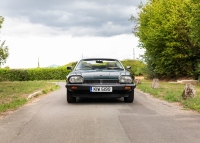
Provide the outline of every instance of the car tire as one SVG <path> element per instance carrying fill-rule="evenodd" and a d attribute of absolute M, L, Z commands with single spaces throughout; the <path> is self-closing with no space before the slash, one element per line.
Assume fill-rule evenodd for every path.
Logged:
<path fill-rule="evenodd" d="M 76 97 L 74 97 L 72 96 L 72 92 L 67 89 L 67 101 L 68 103 L 72 103 L 76 102 Z"/>
<path fill-rule="evenodd" d="M 128 97 L 124 97 L 124 101 L 127 103 L 132 103 L 134 100 L 134 90 L 132 90 L 129 94 L 129 96 Z"/>

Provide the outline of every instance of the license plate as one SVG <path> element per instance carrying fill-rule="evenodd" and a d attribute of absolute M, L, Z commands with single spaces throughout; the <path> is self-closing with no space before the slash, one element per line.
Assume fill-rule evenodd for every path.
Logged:
<path fill-rule="evenodd" d="M 90 92 L 112 92 L 112 87 L 90 87 Z"/>

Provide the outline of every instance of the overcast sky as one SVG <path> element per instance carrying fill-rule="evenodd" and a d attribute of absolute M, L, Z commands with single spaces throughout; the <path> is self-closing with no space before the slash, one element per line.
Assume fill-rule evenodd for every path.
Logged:
<path fill-rule="evenodd" d="M 37 67 L 38 59 L 39 58 L 41 68 L 42 67 L 46 67 L 53 64 L 59 65 L 63 65 L 73 61 L 77 61 L 82 58 L 99 57 L 116 58 L 121 60 L 124 59 L 133 59 L 135 50 L 135 58 L 138 58 L 140 54 L 143 54 L 144 50 L 137 49 L 138 39 L 132 34 L 133 22 L 129 21 L 131 15 L 137 16 L 137 12 L 136 9 L 141 0 L 71 0 L 44 0 L 40 1 L 34 0 L 1 0 L 0 7 L 0 15 L 5 18 L 1 29 L 0 38 L 1 42 L 6 40 L 5 45 L 9 47 L 10 54 L 6 64 L 2 67 L 8 66 L 11 68 L 32 68 Z M 148 0 L 142 0 L 144 4 Z"/>

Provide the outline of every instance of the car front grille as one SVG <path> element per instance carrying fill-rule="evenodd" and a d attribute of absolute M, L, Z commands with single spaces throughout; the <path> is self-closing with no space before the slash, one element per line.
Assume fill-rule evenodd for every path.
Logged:
<path fill-rule="evenodd" d="M 99 84 L 108 83 L 115 83 L 115 84 L 119 83 L 119 80 L 84 80 L 84 83 L 101 83 Z"/>

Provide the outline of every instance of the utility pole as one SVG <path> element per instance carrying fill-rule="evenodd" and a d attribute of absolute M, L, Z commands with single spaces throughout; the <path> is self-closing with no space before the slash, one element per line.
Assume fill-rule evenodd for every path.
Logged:
<path fill-rule="evenodd" d="M 133 47 L 133 60 L 135 60 L 135 49 Z"/>
<path fill-rule="evenodd" d="M 40 67 L 39 60 L 39 56 L 38 59 L 38 69 Z"/>

